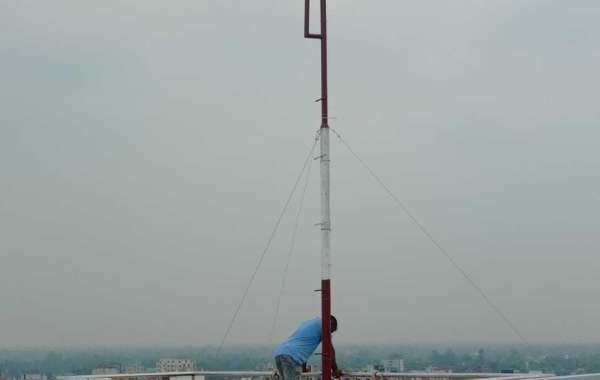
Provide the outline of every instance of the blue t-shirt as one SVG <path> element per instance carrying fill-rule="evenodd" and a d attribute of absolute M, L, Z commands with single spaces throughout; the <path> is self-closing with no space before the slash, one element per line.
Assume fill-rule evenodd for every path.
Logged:
<path fill-rule="evenodd" d="M 296 363 L 300 365 L 307 362 L 309 358 L 313 353 L 321 342 L 322 336 L 322 325 L 321 318 L 318 317 L 302 322 L 293 334 L 282 343 L 278 347 L 275 351 L 275 356 L 282 355 L 290 356 Z"/>

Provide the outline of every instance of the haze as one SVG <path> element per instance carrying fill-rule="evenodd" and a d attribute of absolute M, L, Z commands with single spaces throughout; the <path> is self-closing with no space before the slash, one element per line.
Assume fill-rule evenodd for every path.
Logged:
<path fill-rule="evenodd" d="M 49 1 L 3 0 L 0 6 L 0 346 L 218 344 L 319 127 L 319 45 L 302 37 L 303 2 L 274 0 L 126 1 Z M 334 126 L 532 342 L 587 342 L 600 340 L 600 270 L 598 218 L 600 207 L 599 107 L 600 77 L 600 3 L 596 1 L 372 1 L 330 0 L 330 103 Z M 518 341 L 508 328 L 395 205 L 337 140 L 332 138 L 333 309 L 340 322 L 336 342 L 409 343 L 413 342 Z M 319 247 L 318 166 L 314 166 L 274 339 L 285 337 L 298 322 L 319 313 Z M 227 343 L 267 343 L 298 202 L 296 196 Z"/>

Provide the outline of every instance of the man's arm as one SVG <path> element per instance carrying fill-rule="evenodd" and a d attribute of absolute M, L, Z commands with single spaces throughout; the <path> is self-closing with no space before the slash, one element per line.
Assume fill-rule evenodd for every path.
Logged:
<path fill-rule="evenodd" d="M 343 374 L 341 370 L 339 368 L 336 361 L 336 356 L 334 348 L 332 344 L 332 367 L 333 377 L 336 378 L 340 378 Z"/>

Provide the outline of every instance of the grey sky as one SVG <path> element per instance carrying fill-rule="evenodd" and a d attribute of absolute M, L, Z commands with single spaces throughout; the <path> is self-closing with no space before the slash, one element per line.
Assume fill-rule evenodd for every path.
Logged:
<path fill-rule="evenodd" d="M 219 341 L 318 127 L 318 42 L 302 39 L 302 2 L 274 0 L 116 1 L 53 1 L 3 0 L 0 4 L 0 340 L 2 346 L 106 344 L 203 344 Z M 599 177 L 600 3 L 596 1 L 372 1 L 330 0 L 331 113 L 334 127 L 355 147 L 531 341 L 597 341 L 600 337 Z M 515 341 L 514 337 L 462 278 L 381 191 L 337 141 L 333 140 L 332 187 L 334 278 L 334 310 L 340 321 L 338 342 Z M 315 166 L 276 336 L 284 337 L 298 321 L 318 313 L 319 258 L 317 173 Z M 295 200 L 231 334 L 230 342 L 266 343 L 296 208 Z"/>

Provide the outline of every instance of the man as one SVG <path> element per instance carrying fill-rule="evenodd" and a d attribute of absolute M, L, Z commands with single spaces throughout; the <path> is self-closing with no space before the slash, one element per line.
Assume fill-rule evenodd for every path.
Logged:
<path fill-rule="evenodd" d="M 298 367 L 302 367 L 303 372 L 307 370 L 306 363 L 321 342 L 322 338 L 322 319 L 318 317 L 302 322 L 292 335 L 279 345 L 274 354 L 277 368 L 282 380 L 298 380 L 299 376 Z M 333 377 L 340 378 L 342 374 L 337 365 L 335 357 L 335 352 L 332 345 L 332 363 Z M 337 331 L 337 319 L 331 315 L 331 333 Z"/>

